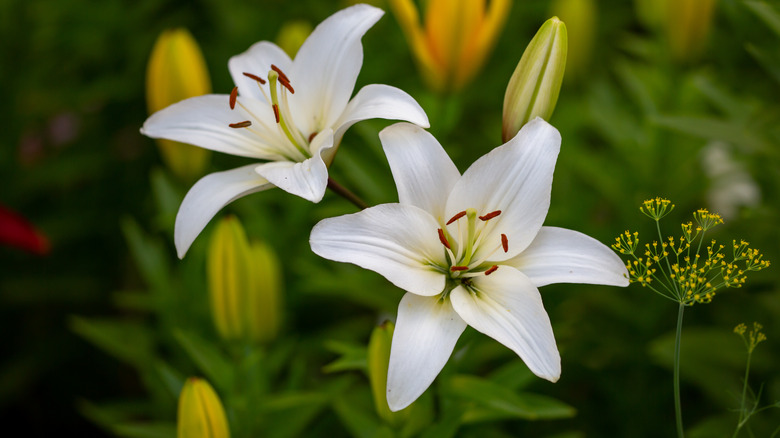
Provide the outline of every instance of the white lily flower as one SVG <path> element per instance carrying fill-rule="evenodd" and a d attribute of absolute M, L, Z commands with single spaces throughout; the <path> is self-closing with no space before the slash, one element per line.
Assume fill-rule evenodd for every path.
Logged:
<path fill-rule="evenodd" d="M 230 59 L 228 67 L 236 86 L 230 95 L 210 95 L 191 98 L 170 106 L 154 114 L 144 124 L 140 132 L 150 137 L 170 139 L 217 151 L 267 161 L 207 175 L 197 182 L 185 197 L 176 218 L 175 241 L 179 257 L 183 257 L 193 241 L 217 212 L 233 200 L 274 186 L 313 202 L 319 202 L 323 197 L 328 183 L 328 170 L 345 131 L 356 122 L 372 118 L 403 120 L 428 128 L 428 117 L 414 99 L 396 87 L 374 84 L 365 86 L 350 100 L 363 59 L 361 39 L 367 30 L 382 17 L 384 11 L 368 5 L 355 5 L 334 14 L 318 25 L 299 50 L 294 60 L 275 44 L 264 41 L 255 44 L 247 51 Z"/>
<path fill-rule="evenodd" d="M 325 258 L 354 264 L 375 271 L 408 292 L 400 302 L 388 372 L 387 401 L 394 412 L 407 407 L 427 389 L 447 361 L 467 324 L 514 350 L 535 375 L 554 382 L 560 377 L 560 359 L 549 319 L 537 288 L 551 283 L 583 283 L 628 286 L 627 272 L 620 258 L 606 246 L 580 232 L 542 225 L 549 208 L 554 167 L 560 147 L 560 133 L 539 117 L 524 126 L 514 138 L 476 161 L 462 176 L 433 135 L 413 125 L 401 122 L 385 129 L 379 134 L 399 192 L 399 203 L 378 205 L 355 214 L 322 220 L 312 231 L 310 241 L 313 252 Z"/>

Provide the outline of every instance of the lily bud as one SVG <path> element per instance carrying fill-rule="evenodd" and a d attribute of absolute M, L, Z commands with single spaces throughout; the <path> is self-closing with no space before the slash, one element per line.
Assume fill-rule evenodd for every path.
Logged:
<path fill-rule="evenodd" d="M 529 121 L 537 117 L 547 120 L 552 116 L 558 97 L 564 74 L 567 54 L 567 33 L 565 24 L 555 16 L 544 23 L 526 48 L 510 80 L 504 97 L 503 114 L 503 142 L 509 141 Z"/>
<path fill-rule="evenodd" d="M 298 20 L 285 22 L 282 26 L 276 38 L 277 45 L 281 48 L 292 58 L 294 58 L 298 50 L 314 29 L 309 22 L 300 20 Z"/>
<path fill-rule="evenodd" d="M 592 0 L 553 0 L 550 10 L 552 16 L 557 16 L 566 24 L 567 40 L 566 72 L 565 79 L 567 83 L 582 77 L 587 69 L 591 56 L 598 15 L 596 1 Z"/>
<path fill-rule="evenodd" d="M 147 68 L 147 104 L 150 115 L 172 104 L 191 97 L 207 94 L 211 92 L 210 79 L 204 58 L 196 42 L 190 33 L 184 29 L 174 29 L 163 32 L 154 45 Z M 178 177 L 187 181 L 194 179 L 202 174 L 208 162 L 210 151 L 199 147 L 163 139 L 156 140 L 165 165 Z"/>
<path fill-rule="evenodd" d="M 207 271 L 213 320 L 220 336 L 226 340 L 247 340 L 255 342 L 265 342 L 275 338 L 279 329 L 281 317 L 281 278 L 279 265 L 271 248 L 258 242 L 250 246 L 241 223 L 234 217 L 225 217 L 217 226 L 212 236 L 207 263 Z"/>
<path fill-rule="evenodd" d="M 389 407 L 386 394 L 388 369 L 394 326 L 393 322 L 387 321 L 376 327 L 375 327 L 371 335 L 368 346 L 368 373 L 377 414 L 382 420 L 389 424 L 394 426 L 405 420 L 407 416 L 408 409 L 397 412 L 392 412 Z"/>
<path fill-rule="evenodd" d="M 191 377 L 185 383 L 179 397 L 177 428 L 177 438 L 230 438 L 230 433 L 228 424 L 222 403 L 212 387 L 207 381 L 199 378 Z"/>
<path fill-rule="evenodd" d="M 679 61 L 688 61 L 696 58 L 700 55 L 706 44 L 713 19 L 715 4 L 715 0 L 666 0 L 665 12 L 666 14 L 665 27 L 672 55 Z"/>
<path fill-rule="evenodd" d="M 511 4 L 511 0 L 491 0 L 487 6 L 485 0 L 429 0 L 425 11 L 424 24 L 420 23 L 420 13 L 412 0 L 390 0 L 390 6 L 404 33 L 424 78 L 432 89 L 439 92 L 457 91 L 470 82 L 482 67 L 505 23 Z"/>

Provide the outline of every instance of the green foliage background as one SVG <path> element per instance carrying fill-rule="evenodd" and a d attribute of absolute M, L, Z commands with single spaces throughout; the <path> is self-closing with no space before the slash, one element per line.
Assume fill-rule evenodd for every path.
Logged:
<path fill-rule="evenodd" d="M 224 209 L 239 216 L 251 237 L 267 241 L 276 249 L 285 269 L 285 325 L 281 338 L 262 348 L 220 344 L 208 315 L 203 267 L 210 226 L 182 262 L 176 259 L 172 241 L 173 217 L 190 182 L 175 181 L 162 167 L 153 142 L 137 132 L 146 117 L 144 97 L 145 66 L 154 40 L 167 27 L 186 26 L 202 46 L 216 93 L 228 93 L 232 87 L 226 60 L 260 40 L 273 40 L 285 20 L 302 19 L 315 24 L 347 4 L 339 1 L 121 0 L 13 1 L 0 2 L 0 120 L 0 203 L 23 214 L 50 238 L 53 251 L 43 258 L 0 247 L 0 327 L 4 336 L 0 366 L 0 407 L 3 423 L 36 437 L 64 431 L 90 435 L 173 436 L 176 398 L 184 376 L 207 376 L 224 400 L 236 436 L 390 436 L 373 410 L 365 368 L 365 345 L 374 326 L 393 315 L 402 292 L 374 273 L 316 258 L 308 247 L 308 233 L 319 219 L 356 211 L 332 192 L 316 205 L 276 190 L 249 196 Z M 678 205 L 665 222 L 670 233 L 697 208 L 707 207 L 707 192 L 719 183 L 708 178 L 701 151 L 712 141 L 724 142 L 761 189 L 760 204 L 742 209 L 713 235 L 721 241 L 743 238 L 773 261 L 780 261 L 780 165 L 780 5 L 774 2 L 719 0 L 707 48 L 701 58 L 678 64 L 671 59 L 663 34 L 642 26 L 631 1 L 598 1 L 596 38 L 587 71 L 565 84 L 552 121 L 564 138 L 554 180 L 552 204 L 546 224 L 579 230 L 608 244 L 625 229 L 653 232 L 638 210 L 641 200 L 661 195 Z M 428 436 L 657 437 L 674 433 L 671 370 L 675 306 L 635 286 L 624 289 L 583 285 L 551 285 L 541 289 L 563 359 L 563 376 L 556 385 L 531 377 L 522 362 L 507 349 L 468 328 L 451 361 L 420 403 L 420 423 L 400 435 L 426 429 Z M 745 353 L 731 329 L 739 322 L 762 321 L 769 340 L 754 353 L 750 384 L 756 389 L 763 384 L 762 404 L 780 400 L 780 289 L 775 267 L 752 276 L 747 287 L 719 295 L 711 305 L 698 305 L 686 312 L 682 351 L 683 413 L 689 436 L 730 436 L 736 422 Z M 396 20 L 390 12 L 364 36 L 364 64 L 356 86 L 383 82 L 406 90 L 426 108 L 435 134 L 461 170 L 500 143 L 502 101 L 506 84 L 528 41 L 549 14 L 549 1 L 517 1 L 484 72 L 458 95 L 438 96 L 425 89 Z M 389 123 L 368 120 L 347 131 L 331 175 L 372 204 L 396 201 L 393 182 L 376 133 Z M 768 410 L 753 421 L 755 436 L 768 436 L 779 425 L 777 410 Z M 211 170 L 228 169 L 245 161 L 215 153 Z"/>

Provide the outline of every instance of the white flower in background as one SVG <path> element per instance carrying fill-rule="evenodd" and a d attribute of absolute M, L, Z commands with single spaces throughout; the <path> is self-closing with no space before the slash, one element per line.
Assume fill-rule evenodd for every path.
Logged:
<path fill-rule="evenodd" d="M 555 128 L 538 118 L 524 126 L 513 139 L 479 159 L 462 176 L 438 142 L 427 132 L 411 124 L 400 123 L 387 128 L 379 134 L 399 192 L 399 203 L 378 205 L 355 214 L 322 220 L 312 231 L 310 241 L 313 252 L 325 258 L 350 263 L 375 271 L 408 292 L 400 302 L 388 372 L 387 397 L 390 408 L 395 411 L 408 406 L 427 389 L 447 361 L 467 324 L 504 344 L 518 354 L 536 375 L 555 382 L 560 377 L 560 360 L 550 322 L 537 288 L 551 283 L 586 283 L 627 286 L 627 272 L 620 258 L 606 246 L 579 232 L 553 227 L 541 227 L 549 208 L 554 167 L 560 147 L 560 136 Z"/>
<path fill-rule="evenodd" d="M 328 182 L 328 171 L 344 132 L 357 121 L 373 118 L 405 120 L 428 128 L 428 119 L 421 107 L 408 94 L 394 87 L 374 84 L 365 86 L 350 100 L 363 59 L 361 37 L 383 14 L 382 10 L 366 5 L 356 5 L 337 12 L 319 25 L 300 48 L 293 61 L 276 45 L 265 41 L 255 44 L 247 51 L 230 59 L 228 66 L 236 86 L 230 95 L 210 95 L 190 98 L 157 112 L 146 121 L 140 132 L 150 137 L 170 139 L 217 151 L 266 161 L 208 175 L 197 182 L 187 194 L 178 212 L 175 228 L 175 242 L 179 257 L 183 256 L 199 233 L 220 209 L 237 198 L 275 186 L 313 202 L 320 202 Z"/>
<path fill-rule="evenodd" d="M 756 207 L 761 202 L 761 192 L 759 187 L 746 169 L 744 164 L 735 159 L 728 143 L 720 142 L 711 142 L 702 150 L 701 157 L 702 166 L 710 181 L 710 186 L 707 192 L 708 203 L 712 211 L 716 211 L 725 219 L 734 219 L 738 214 L 741 207 Z"/>

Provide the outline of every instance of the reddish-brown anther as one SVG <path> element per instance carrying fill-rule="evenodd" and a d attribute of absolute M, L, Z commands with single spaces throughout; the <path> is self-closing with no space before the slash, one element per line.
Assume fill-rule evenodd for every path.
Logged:
<path fill-rule="evenodd" d="M 459 271 L 465 271 L 469 269 L 469 267 L 467 266 L 453 266 L 450 268 L 452 272 Z"/>
<path fill-rule="evenodd" d="M 276 123 L 279 123 L 280 121 L 279 110 L 278 105 L 274 104 L 272 106 L 274 113 Z"/>
<path fill-rule="evenodd" d="M 273 64 L 271 64 L 271 69 L 278 73 L 279 75 L 279 79 L 289 83 L 290 81 L 288 77 L 283 73 L 283 71 Z"/>
<path fill-rule="evenodd" d="M 446 225 L 450 225 L 452 223 L 456 221 L 462 217 L 466 215 L 466 211 L 462 211 L 453 216 L 446 224 Z"/>
<path fill-rule="evenodd" d="M 479 219 L 483 221 L 487 221 L 501 214 L 501 210 L 497 210 L 492 212 L 491 212 L 483 216 L 479 216 Z"/>
<path fill-rule="evenodd" d="M 438 232 L 439 238 L 441 242 L 446 248 L 451 249 L 451 247 L 442 229 L 440 228 L 439 227 Z"/>
<path fill-rule="evenodd" d="M 238 86 L 234 87 L 230 94 L 230 98 L 229 101 L 231 110 L 233 110 L 235 107 L 237 96 L 237 94 Z"/>
<path fill-rule="evenodd" d="M 508 239 L 506 235 L 505 234 L 501 234 L 501 242 L 503 250 L 505 253 L 508 252 Z"/>
<path fill-rule="evenodd" d="M 241 73 L 245 76 L 250 78 L 260 83 L 261 84 L 265 84 L 266 82 L 267 81 L 253 74 L 246 72 Z"/>
<path fill-rule="evenodd" d="M 283 79 L 280 75 L 279 79 L 279 83 L 287 89 L 292 94 L 294 94 L 294 90 L 290 83 L 287 80 Z"/>
<path fill-rule="evenodd" d="M 229 124 L 229 127 L 234 128 L 244 128 L 248 127 L 252 125 L 251 121 L 243 121 L 241 122 Z"/>
<path fill-rule="evenodd" d="M 496 265 L 494 265 L 483 273 L 486 275 L 489 275 L 496 271 L 498 268 L 498 266 Z"/>
<path fill-rule="evenodd" d="M 308 140 L 308 142 L 311 143 L 314 138 L 315 138 L 318 133 L 317 132 L 313 132 L 309 135 Z"/>

